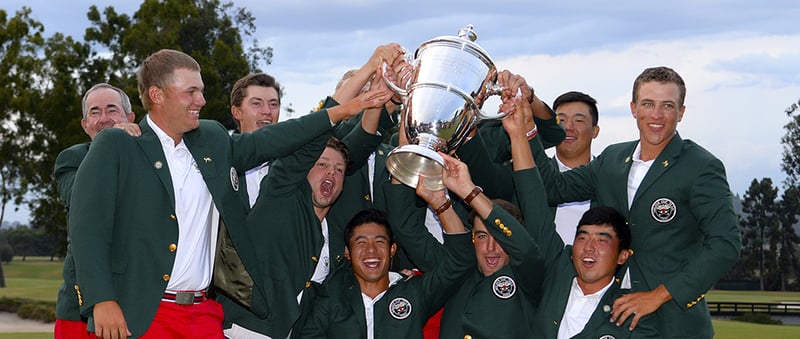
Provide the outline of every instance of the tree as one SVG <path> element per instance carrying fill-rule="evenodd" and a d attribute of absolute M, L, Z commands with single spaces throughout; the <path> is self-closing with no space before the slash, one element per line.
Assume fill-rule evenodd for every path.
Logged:
<path fill-rule="evenodd" d="M 273 50 L 268 47 L 260 47 L 255 39 L 245 51 L 242 36 L 250 36 L 255 32 L 254 18 L 250 12 L 241 8 L 234 8 L 231 2 L 222 3 L 218 0 L 145 0 L 131 20 L 125 15 L 118 15 L 111 6 L 104 10 L 105 21 L 95 6 L 90 7 L 88 17 L 92 25 L 86 32 L 86 40 L 114 52 L 112 58 L 107 61 L 95 60 L 96 70 L 116 80 L 127 93 L 137 93 L 135 72 L 141 60 L 159 49 L 168 48 L 180 50 L 192 56 L 198 61 L 206 88 L 204 92 L 207 102 L 202 113 L 204 117 L 221 121 L 229 130 L 236 127 L 230 113 L 230 91 L 234 82 L 244 75 L 258 71 L 261 63 L 270 64 Z M 144 113 L 143 108 L 136 102 L 134 111 Z"/>
<path fill-rule="evenodd" d="M 783 197 L 781 224 L 780 226 L 783 231 L 782 244 L 782 255 L 786 257 L 781 262 L 781 270 L 791 270 L 794 274 L 795 284 L 800 289 L 800 282 L 796 281 L 800 273 L 800 265 L 797 254 L 800 241 L 794 227 L 797 225 L 800 212 L 800 196 L 800 149 L 800 112 L 798 108 L 799 100 L 785 110 L 790 120 L 784 127 L 787 133 L 781 139 L 783 146 L 783 156 L 782 169 L 787 175 L 784 185 L 785 189 Z M 781 289 L 786 288 L 787 280 L 781 278 Z"/>
<path fill-rule="evenodd" d="M 779 211 L 778 216 L 779 223 L 777 233 L 772 237 L 778 252 L 778 266 L 780 290 L 785 291 L 790 290 L 790 279 L 793 279 L 797 285 L 798 274 L 800 274 L 800 259 L 798 256 L 798 247 L 800 244 L 800 237 L 796 232 L 794 227 L 798 222 L 798 217 L 800 214 L 800 192 L 796 186 L 789 186 L 783 193 L 778 207 Z"/>
<path fill-rule="evenodd" d="M 776 209 L 777 188 L 773 188 L 771 178 L 764 178 L 759 182 L 754 178 L 744 197 L 743 206 L 744 217 L 740 217 L 740 225 L 742 229 L 742 250 L 740 262 L 750 268 L 753 262 L 758 262 L 757 269 L 761 290 L 765 290 L 765 278 L 767 270 L 770 266 L 771 253 L 764 251 L 769 235 L 773 233 L 772 229 L 777 227 L 778 223 Z"/>
<path fill-rule="evenodd" d="M 2 224 L 5 208 L 9 202 L 19 205 L 23 203 L 31 182 L 24 176 L 31 155 L 27 150 L 33 139 L 23 132 L 34 123 L 29 113 L 39 97 L 36 87 L 38 78 L 36 71 L 41 67 L 38 55 L 44 44 L 42 25 L 30 17 L 31 9 L 24 7 L 9 19 L 5 10 L 0 9 L 0 85 L 0 146 L 0 224 Z"/>
<path fill-rule="evenodd" d="M 243 46 L 241 33 L 248 37 L 255 31 L 254 19 L 250 12 L 216 0 L 145 0 L 133 17 L 116 13 L 113 7 L 107 7 L 102 13 L 93 5 L 86 14 L 90 24 L 82 42 L 57 32 L 47 39 L 43 37 L 44 26 L 30 18 L 31 10 L 25 7 L 9 20 L 4 10 L 0 10 L 0 88 L 0 203 L 28 203 L 32 216 L 31 227 L 42 228 L 57 236 L 61 254 L 65 253 L 66 227 L 65 209 L 58 197 L 52 172 L 55 160 L 60 151 L 74 144 L 89 141 L 80 126 L 80 103 L 83 92 L 97 82 L 108 82 L 125 90 L 131 97 L 139 119 L 145 113 L 138 100 L 135 72 L 140 62 L 149 54 L 163 48 L 179 49 L 193 56 L 201 65 L 207 103 L 203 113 L 204 117 L 219 120 L 232 129 L 234 125 L 229 112 L 229 95 L 232 84 L 241 76 L 258 70 L 259 64 L 271 62 L 271 48 L 259 47 L 255 39 L 247 49 Z"/>

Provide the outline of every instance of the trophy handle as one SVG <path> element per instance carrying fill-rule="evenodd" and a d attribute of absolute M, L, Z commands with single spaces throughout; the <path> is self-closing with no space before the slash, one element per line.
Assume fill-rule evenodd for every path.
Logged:
<path fill-rule="evenodd" d="M 386 85 L 391 89 L 397 94 L 405 101 L 408 95 L 408 89 L 410 85 L 413 80 L 413 74 L 405 83 L 405 88 L 401 88 L 388 79 L 386 75 L 388 66 L 388 64 L 385 60 L 382 65 L 382 76 Z M 401 46 L 402 51 L 405 59 L 408 64 L 412 67 L 412 69 L 416 68 L 415 61 L 411 59 L 411 57 L 406 48 Z"/>
<path fill-rule="evenodd" d="M 388 64 L 384 61 L 382 65 L 382 76 L 384 81 L 390 89 L 391 89 L 397 94 L 404 100 L 405 100 L 408 95 L 408 91 L 405 89 L 403 89 L 396 85 L 390 80 L 388 78 L 386 75 Z"/>
<path fill-rule="evenodd" d="M 505 88 L 497 83 L 497 72 L 493 71 L 490 76 L 490 78 L 487 82 L 485 86 L 486 90 L 484 96 L 480 99 L 480 103 L 477 110 L 476 114 L 479 120 L 485 120 L 502 119 L 509 114 L 505 112 L 498 112 L 495 114 L 488 114 L 482 107 L 483 102 L 486 97 L 497 95 L 501 95 L 504 89 Z M 518 94 L 516 95 L 521 95 L 521 91 L 518 90 Z"/>

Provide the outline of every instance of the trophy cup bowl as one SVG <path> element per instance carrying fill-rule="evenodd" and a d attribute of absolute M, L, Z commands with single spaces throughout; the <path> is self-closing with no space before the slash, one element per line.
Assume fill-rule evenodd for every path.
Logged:
<path fill-rule="evenodd" d="M 476 36 L 470 24 L 459 31 L 459 36 L 448 36 L 438 37 L 425 42 L 417 49 L 412 63 L 414 72 L 405 89 L 398 87 L 386 79 L 388 85 L 403 98 L 404 104 L 402 119 L 405 127 L 398 133 L 404 133 L 410 143 L 396 148 L 387 156 L 386 167 L 392 175 L 405 185 L 416 187 L 420 176 L 424 177 L 428 189 L 437 190 L 444 188 L 442 172 L 445 165 L 443 159 L 437 152 L 448 153 L 457 149 L 480 120 L 502 118 L 505 114 L 487 114 L 480 109 L 487 96 L 499 94 L 502 90 L 496 83 L 497 70 L 487 53 L 473 41 Z"/>

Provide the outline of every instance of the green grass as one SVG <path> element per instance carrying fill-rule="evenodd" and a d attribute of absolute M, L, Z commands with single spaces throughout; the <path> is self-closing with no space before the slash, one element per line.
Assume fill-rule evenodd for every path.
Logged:
<path fill-rule="evenodd" d="M 24 262 L 15 257 L 15 260 L 7 264 L 3 262 L 2 267 L 6 282 L 6 288 L 0 288 L 0 296 L 29 298 L 30 299 L 55 302 L 58 289 L 62 282 L 61 273 L 63 262 L 61 261 L 38 260 L 31 258 Z"/>
<path fill-rule="evenodd" d="M 725 320 L 712 320 L 715 331 L 715 338 L 730 339 L 746 339 L 755 338 L 768 339 L 773 338 L 777 339 L 790 338 L 796 338 L 800 337 L 800 326 L 796 325 L 767 325 Z"/>
<path fill-rule="evenodd" d="M 796 302 L 800 302 L 800 292 L 787 292 L 765 291 L 738 291 L 716 290 L 711 290 L 706 295 L 707 300 L 713 302 L 745 302 L 768 303 L 777 303 L 787 301 Z"/>
<path fill-rule="evenodd" d="M 53 339 L 53 333 L 0 333 L 0 339 Z"/>

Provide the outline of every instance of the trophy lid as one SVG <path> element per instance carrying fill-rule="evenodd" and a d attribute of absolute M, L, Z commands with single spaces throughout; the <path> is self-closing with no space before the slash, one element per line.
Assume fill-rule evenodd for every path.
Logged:
<path fill-rule="evenodd" d="M 459 29 L 458 36 L 441 36 L 428 40 L 420 45 L 415 52 L 415 59 L 419 57 L 420 53 L 425 49 L 435 46 L 448 46 L 453 47 L 470 52 L 484 61 L 487 65 L 493 65 L 492 59 L 484 49 L 474 42 L 477 38 L 473 24 L 469 24 L 464 27 Z"/>

